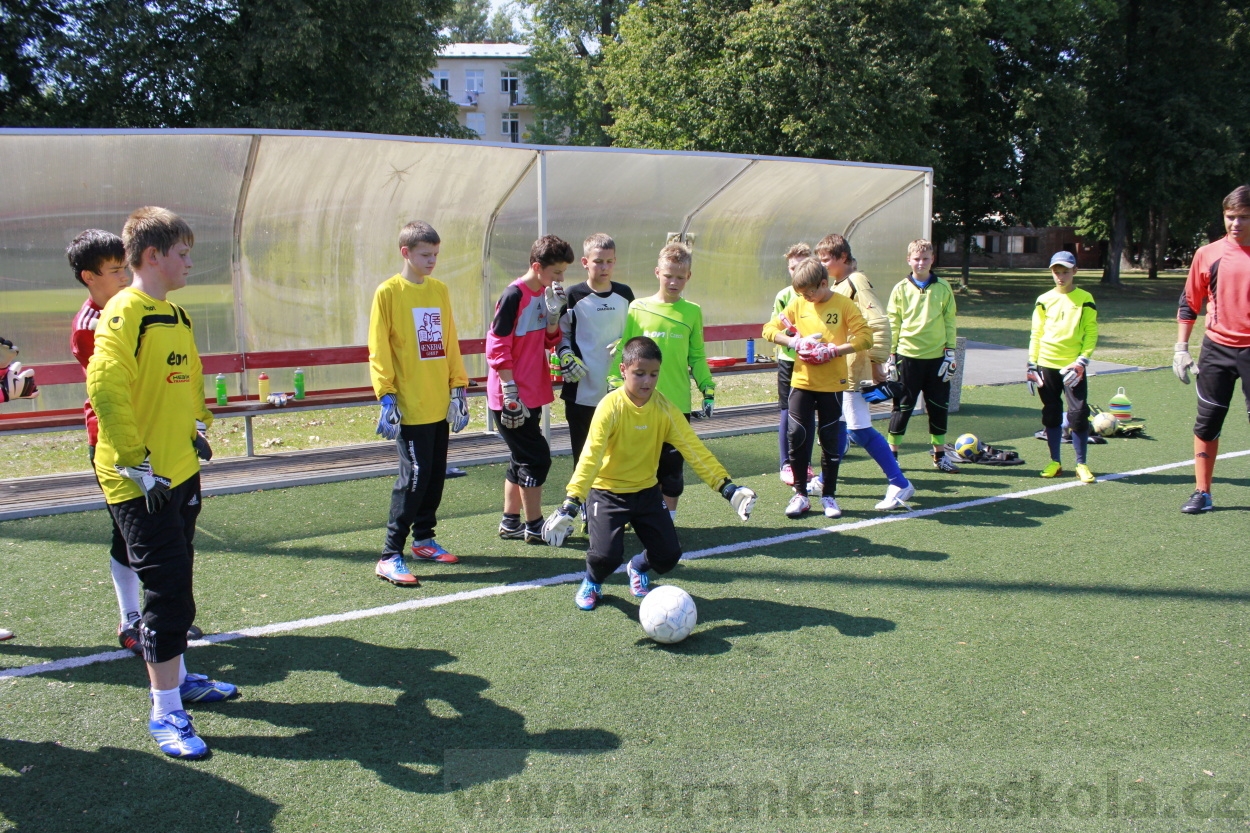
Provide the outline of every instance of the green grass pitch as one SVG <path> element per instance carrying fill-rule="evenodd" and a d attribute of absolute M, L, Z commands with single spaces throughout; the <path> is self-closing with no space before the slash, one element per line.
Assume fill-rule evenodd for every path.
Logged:
<path fill-rule="evenodd" d="M 666 648 L 644 639 L 622 575 L 609 581 L 605 602 L 592 614 L 573 607 L 573 584 L 560 584 L 193 648 L 187 665 L 244 687 L 241 700 L 195 709 L 196 725 L 214 751 L 203 763 L 166 760 L 147 736 L 143 669 L 135 658 L 0 680 L 0 831 L 714 831 L 1245 830 L 1250 819 L 1248 633 L 1250 455 L 1221 460 L 1216 469 L 1216 513 L 1188 518 L 1177 511 L 1193 487 L 1188 465 L 867 526 L 885 483 L 863 450 L 852 449 L 838 491 L 846 530 L 772 545 L 753 542 L 830 524 L 819 515 L 792 522 L 781 514 L 789 491 L 776 479 L 776 436 L 762 433 L 708 443 L 736 478 L 761 494 L 752 521 L 740 524 L 724 501 L 690 477 L 677 522 L 687 551 L 730 550 L 685 562 L 665 578 L 695 596 L 701 623 L 688 641 Z M 423 587 L 405 592 L 373 578 L 391 484 L 387 478 L 208 499 L 197 536 L 197 623 L 212 634 L 555 576 L 580 569 L 586 539 L 558 551 L 495 538 L 502 467 L 485 465 L 448 484 L 438 539 L 464 560 L 456 566 L 416 565 Z M 113 650 L 116 612 L 106 559 L 107 517 L 96 512 L 0 523 L 0 624 L 18 635 L 0 646 L 0 670 Z M 967 389 L 950 430 L 1020 451 L 1028 463 L 1014 469 L 967 465 L 957 477 L 934 472 L 924 453 L 924 417 L 914 421 L 902 462 L 918 486 L 915 508 L 930 509 L 1055 485 L 1036 476 L 1046 459 L 1037 401 L 1015 386 Z M 1091 447 L 1089 464 L 1099 475 L 1181 463 L 1190 457 L 1194 394 L 1165 371 L 1094 378 L 1091 398 L 1101 404 L 1125 385 L 1150 436 Z M 1250 450 L 1250 428 L 1234 406 L 1220 450 Z M 546 497 L 550 508 L 571 471 L 567 457 L 554 465 Z"/>

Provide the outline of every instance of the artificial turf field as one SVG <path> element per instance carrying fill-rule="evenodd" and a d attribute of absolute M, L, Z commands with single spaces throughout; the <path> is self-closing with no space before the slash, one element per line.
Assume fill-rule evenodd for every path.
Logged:
<path fill-rule="evenodd" d="M 720 548 L 661 579 L 685 587 L 698 602 L 701 623 L 687 642 L 660 648 L 643 637 L 621 575 L 595 613 L 575 609 L 572 583 L 544 586 L 192 648 L 188 666 L 243 686 L 242 699 L 193 710 L 214 755 L 202 763 L 166 760 L 147 736 L 143 669 L 134 657 L 0 680 L 0 829 L 31 831 L 194 831 L 1245 830 L 1250 822 L 1250 703 L 1246 675 L 1249 586 L 1250 455 L 1219 461 L 1213 514 L 1188 518 L 1177 511 L 1193 487 L 1188 465 L 870 525 L 884 485 L 873 463 L 853 448 L 838 491 L 845 518 L 790 521 L 781 513 L 789 492 L 776 478 L 776 435 L 762 433 L 708 443 L 736 478 L 761 494 L 751 522 L 739 523 L 723 500 L 690 478 L 677 523 L 688 553 Z M 402 591 L 373 578 L 391 484 L 381 479 L 207 499 L 197 535 L 197 623 L 212 634 L 551 577 L 579 570 L 585 538 L 560 551 L 495 538 L 502 467 L 485 465 L 448 484 L 438 539 L 464 560 L 456 566 L 416 565 L 423 587 Z M 96 512 L 0 523 L 0 624 L 18 635 L 0 646 L 0 669 L 112 651 L 116 609 L 106 564 L 107 517 Z M 1015 469 L 968 465 L 955 477 L 934 472 L 923 453 L 924 419 L 914 421 L 903 464 L 917 486 L 920 511 L 1074 482 L 1039 480 L 1046 445 L 1033 439 L 1039 408 L 1018 386 L 967 389 L 950 428 L 1020 451 L 1028 463 Z M 1190 457 L 1194 394 L 1165 371 L 1095 378 L 1091 399 L 1102 404 L 1123 384 L 1151 436 L 1091 447 L 1090 464 L 1098 475 L 1182 463 Z M 1250 432 L 1236 400 L 1220 451 L 1250 450 Z M 550 505 L 571 472 L 567 457 L 554 465 L 546 497 Z M 851 529 L 776 543 L 764 539 L 831 524 Z"/>

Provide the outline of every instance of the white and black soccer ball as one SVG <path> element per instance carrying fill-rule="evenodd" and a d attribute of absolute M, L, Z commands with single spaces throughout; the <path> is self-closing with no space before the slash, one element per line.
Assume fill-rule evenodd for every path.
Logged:
<path fill-rule="evenodd" d="M 692 632 L 697 623 L 697 609 L 693 599 L 687 592 L 673 585 L 662 585 L 651 590 L 641 603 L 639 610 L 639 619 L 645 633 L 656 642 L 670 644 L 682 641 Z"/>
<path fill-rule="evenodd" d="M 1095 414 L 1091 421 L 1091 426 L 1096 433 L 1104 437 L 1111 437 L 1116 434 L 1118 421 L 1116 417 L 1112 413 L 1105 411 Z"/>

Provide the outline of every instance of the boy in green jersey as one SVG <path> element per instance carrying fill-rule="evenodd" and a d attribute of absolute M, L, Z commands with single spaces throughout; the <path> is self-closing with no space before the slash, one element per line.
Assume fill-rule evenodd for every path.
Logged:
<path fill-rule="evenodd" d="M 623 346 L 634 336 L 646 336 L 658 344 L 664 357 L 657 388 L 688 420 L 692 411 L 690 385 L 691 376 L 702 395 L 702 406 L 697 415 L 707 418 L 713 415 L 715 383 L 706 360 L 701 307 L 680 297 L 691 277 L 692 251 L 682 243 L 672 243 L 665 246 L 660 252 L 655 273 L 660 285 L 657 293 L 649 298 L 635 300 L 630 304 L 623 332 L 613 359 L 612 368 L 619 368 L 623 360 Z M 674 518 L 684 486 L 682 454 L 672 445 L 665 442 L 657 473 L 666 506 Z M 608 387 L 619 387 L 623 380 L 619 371 L 614 370 Z"/>
<path fill-rule="evenodd" d="M 1033 313 L 1026 379 L 1031 392 L 1039 395 L 1042 402 L 1042 419 L 1052 460 L 1040 473 L 1043 478 L 1054 478 L 1061 474 L 1062 409 L 1066 399 L 1068 422 L 1077 463 L 1075 472 L 1083 483 L 1095 483 L 1095 477 L 1086 464 L 1090 409 L 1087 402 L 1087 368 L 1097 341 L 1097 312 L 1093 297 L 1086 291 L 1075 287 L 1076 261 L 1072 252 L 1060 251 L 1051 258 L 1050 265 L 1055 287 L 1037 298 Z"/>

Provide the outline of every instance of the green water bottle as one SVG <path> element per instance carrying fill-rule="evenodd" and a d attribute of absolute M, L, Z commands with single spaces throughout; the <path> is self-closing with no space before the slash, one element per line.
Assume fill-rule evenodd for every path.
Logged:
<path fill-rule="evenodd" d="M 215 385 L 216 401 L 218 405 L 224 405 L 228 404 L 228 400 L 226 382 L 226 376 L 222 373 L 218 373 L 215 378 Z"/>
<path fill-rule="evenodd" d="M 294 396 L 295 400 L 303 400 L 305 397 L 305 380 L 303 368 L 297 368 L 294 372 L 293 376 Z"/>

